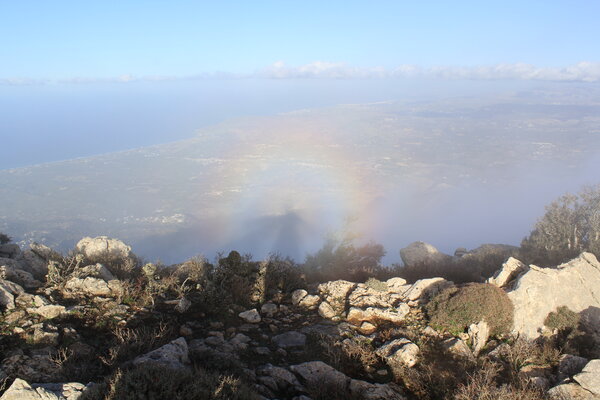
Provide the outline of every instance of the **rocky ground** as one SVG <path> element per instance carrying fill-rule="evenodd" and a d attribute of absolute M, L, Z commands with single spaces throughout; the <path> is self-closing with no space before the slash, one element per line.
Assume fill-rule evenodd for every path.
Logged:
<path fill-rule="evenodd" d="M 189 264 L 161 268 L 153 264 L 137 265 L 130 248 L 118 240 L 103 237 L 82 239 L 72 255 L 65 257 L 40 244 L 24 250 L 13 244 L 0 245 L 0 304 L 2 308 L 0 352 L 0 376 L 4 391 L 0 400 L 119 398 L 117 385 L 126 372 L 143 368 L 160 368 L 165 371 L 207 371 L 229 377 L 207 396 L 194 398 L 322 399 L 410 399 L 415 398 L 500 399 L 600 399 L 600 264 L 590 252 L 556 268 L 529 267 L 510 257 L 487 284 L 503 290 L 514 306 L 513 324 L 500 334 L 494 332 L 492 317 L 470 321 L 463 330 L 454 332 L 432 325 L 426 304 L 446 289 L 458 286 L 442 278 L 421 279 L 411 283 L 398 276 L 382 282 L 371 278 L 363 284 L 341 280 L 302 285 L 287 291 L 267 291 L 261 280 L 263 264 L 258 262 L 252 279 L 260 290 L 250 306 L 223 302 L 217 314 L 203 307 L 201 280 L 193 275 Z M 546 326 L 549 314 L 565 306 L 577 316 L 578 329 L 566 333 L 559 327 Z M 223 385 L 244 385 L 250 394 L 225 396 L 219 392 Z M 137 398 L 187 398 L 183 395 L 162 397 L 138 391 Z M 126 272 L 136 278 L 124 278 Z"/>

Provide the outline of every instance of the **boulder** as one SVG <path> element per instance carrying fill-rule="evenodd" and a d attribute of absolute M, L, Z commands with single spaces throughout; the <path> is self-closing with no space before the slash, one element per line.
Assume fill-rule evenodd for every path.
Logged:
<path fill-rule="evenodd" d="M 416 364 L 419 351 L 419 347 L 408 339 L 403 338 L 390 341 L 375 350 L 375 353 L 384 359 L 389 366 L 393 368 L 397 368 L 403 366 L 412 367 Z"/>
<path fill-rule="evenodd" d="M 512 290 L 506 292 L 515 307 L 513 333 L 531 338 L 535 338 L 540 335 L 546 316 L 561 306 L 565 306 L 575 312 L 600 308 L 600 264 L 594 255 L 590 253 L 582 253 L 580 256 L 555 268 L 541 268 L 533 265 L 516 279 Z M 593 330 L 600 330 L 600 320 L 596 318 L 588 318 L 587 322 Z"/>
<path fill-rule="evenodd" d="M 290 370 L 297 376 L 302 384 L 308 386 L 321 386 L 334 387 L 344 391 L 349 385 L 351 379 L 341 372 L 321 361 L 309 361 L 301 364 L 290 366 Z"/>
<path fill-rule="evenodd" d="M 75 247 L 76 251 L 82 254 L 90 260 L 94 260 L 106 258 L 105 257 L 123 260 L 132 256 L 131 251 L 131 247 L 126 245 L 125 243 L 117 239 L 110 238 L 106 236 L 100 236 L 95 238 L 87 237 L 80 240 Z"/>
<path fill-rule="evenodd" d="M 454 261 L 452 257 L 439 251 L 432 245 L 421 241 L 417 241 L 400 250 L 400 255 L 405 267 L 409 267 L 423 265 L 443 265 L 452 263 Z"/>
<path fill-rule="evenodd" d="M 600 396 L 596 396 L 588 391 L 584 389 L 576 383 L 564 383 L 566 384 L 561 384 L 550 389 L 547 393 L 550 399 L 555 400 L 600 400 Z"/>
<path fill-rule="evenodd" d="M 445 350 L 457 356 L 462 357 L 469 358 L 473 358 L 473 354 L 465 342 L 459 338 L 450 338 L 443 341 L 442 345 Z"/>
<path fill-rule="evenodd" d="M 257 309 L 252 309 L 239 313 L 238 315 L 241 319 L 248 323 L 255 324 L 260 323 L 262 319 Z"/>
<path fill-rule="evenodd" d="M 24 380 L 17 378 L 7 390 L 0 398 L 0 400 L 77 400 L 82 395 L 86 388 L 86 386 L 80 383 L 61 383 L 29 384 Z"/>
<path fill-rule="evenodd" d="M 159 348 L 138 357 L 133 360 L 133 365 L 153 364 L 160 365 L 165 367 L 178 369 L 181 368 L 185 368 L 188 363 L 189 365 L 188 352 L 188 346 L 185 338 L 181 337 Z"/>
<path fill-rule="evenodd" d="M 281 348 L 302 347 L 306 344 L 306 335 L 296 331 L 290 331 L 274 336 L 272 340 L 277 346 Z"/>
<path fill-rule="evenodd" d="M 66 308 L 61 305 L 55 305 L 49 304 L 47 305 L 43 305 L 39 307 L 35 308 L 31 308 L 27 310 L 28 312 L 39 315 L 47 319 L 52 319 L 62 315 L 66 313 Z"/>
<path fill-rule="evenodd" d="M 316 309 L 320 301 L 320 297 L 317 295 L 310 295 L 310 294 L 305 296 L 299 301 L 298 306 L 305 309 L 312 310 Z"/>
<path fill-rule="evenodd" d="M 93 277 L 79 278 L 74 277 L 67 280 L 63 288 L 72 296 L 85 296 L 118 297 L 122 292 L 123 288 L 121 282 L 117 280 L 112 280 L 108 282 L 102 279 Z"/>
<path fill-rule="evenodd" d="M 588 359 L 581 357 L 569 354 L 564 354 L 559 358 L 558 371 L 558 380 L 561 381 L 565 379 L 569 378 L 576 374 L 581 372 L 583 368 L 587 365 Z"/>
<path fill-rule="evenodd" d="M 395 277 L 387 280 L 386 283 L 388 290 L 389 293 L 395 293 L 400 294 L 405 292 L 410 285 L 407 286 L 407 281 L 404 279 L 399 277 Z"/>
<path fill-rule="evenodd" d="M 12 243 L 7 243 L 3 244 L 0 244 L 0 257 L 5 258 L 9 258 L 13 259 L 18 257 L 21 253 L 21 249 L 20 249 L 19 245 Z"/>
<path fill-rule="evenodd" d="M 487 283 L 493 284 L 499 287 L 506 287 L 512 281 L 520 274 L 528 270 L 528 267 L 520 261 L 515 258 L 510 257 L 494 275 L 494 276 L 488 279 Z"/>
<path fill-rule="evenodd" d="M 350 292 L 356 287 L 356 283 L 343 280 L 339 280 L 335 281 L 332 281 L 320 284 L 318 287 L 319 292 L 324 301 L 327 301 L 339 316 L 344 313 L 346 309 L 347 298 Z"/>
<path fill-rule="evenodd" d="M 365 400 L 379 400 L 383 399 L 388 400 L 404 400 L 405 398 L 402 393 L 402 390 L 399 386 L 392 383 L 388 384 L 375 384 L 355 379 L 351 379 L 349 387 L 350 395 L 354 398 L 359 398 Z"/>
<path fill-rule="evenodd" d="M 431 278 L 418 280 L 405 291 L 402 295 L 404 299 L 408 301 L 423 300 L 428 300 L 447 287 L 453 286 L 453 282 L 445 280 L 444 278 L 437 277 L 435 278 Z"/>
<path fill-rule="evenodd" d="M 5 280 L 0 280 L 0 306 L 3 306 L 5 309 L 10 310 L 15 308 L 15 297 L 25 293 L 24 289 L 19 285 L 13 282 Z"/>
<path fill-rule="evenodd" d="M 400 294 L 393 295 L 387 292 L 378 291 L 363 284 L 359 284 L 348 296 L 348 303 L 350 307 L 366 308 L 367 307 L 388 308 L 393 306 L 396 302 L 400 300 Z"/>
<path fill-rule="evenodd" d="M 278 305 L 273 303 L 268 302 L 270 303 L 266 303 L 261 306 L 261 313 L 269 317 L 273 317 L 278 311 Z"/>
<path fill-rule="evenodd" d="M 328 302 L 324 301 L 319 305 L 318 310 L 318 312 L 321 317 L 326 319 L 330 319 L 335 318 L 337 314 L 333 308 Z"/>
<path fill-rule="evenodd" d="M 293 290 L 291 297 L 292 303 L 294 306 L 298 306 L 298 305 L 303 298 L 308 295 L 307 291 L 303 289 L 298 289 L 294 291 Z"/>
<path fill-rule="evenodd" d="M 484 347 L 489 339 L 490 331 L 489 326 L 486 321 L 481 321 L 477 324 L 471 324 L 468 329 L 468 333 L 472 347 L 474 356 L 477 356 Z"/>
<path fill-rule="evenodd" d="M 580 373 L 576 374 L 573 378 L 582 388 L 600 398 L 600 359 L 596 359 L 588 362 L 587 364 Z"/>

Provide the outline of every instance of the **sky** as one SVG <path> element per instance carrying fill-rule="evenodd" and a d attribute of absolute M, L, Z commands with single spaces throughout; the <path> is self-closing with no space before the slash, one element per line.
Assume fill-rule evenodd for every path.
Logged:
<path fill-rule="evenodd" d="M 552 1 L 422 1 L 259 1 L 110 1 L 92 2 L 70 1 L 6 1 L 0 1 L 0 82 L 15 84 L 49 81 L 88 82 L 92 80 L 116 80 L 182 78 L 222 74 L 293 78 L 311 76 L 326 69 L 328 76 L 371 76 L 382 71 L 407 71 L 407 67 L 432 71 L 449 68 L 462 68 L 499 74 L 511 66 L 522 74 L 533 69 L 563 69 L 575 66 L 593 72 L 596 79 L 600 76 L 598 38 L 600 34 L 600 2 L 594 0 Z M 541 75 L 543 79 L 553 78 L 546 73 Z"/>

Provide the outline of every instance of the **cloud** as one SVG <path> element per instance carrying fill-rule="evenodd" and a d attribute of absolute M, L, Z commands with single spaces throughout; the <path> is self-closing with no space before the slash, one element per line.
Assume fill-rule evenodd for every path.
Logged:
<path fill-rule="evenodd" d="M 600 62 L 583 61 L 573 65 L 562 67 L 540 67 L 530 64 L 521 63 L 499 64 L 484 66 L 446 66 L 424 67 L 416 65 L 406 64 L 392 68 L 374 67 L 357 67 L 342 63 L 318 61 L 299 66 L 289 66 L 282 61 L 278 61 L 267 67 L 252 73 L 244 74 L 225 72 L 202 73 L 185 76 L 163 76 L 159 75 L 139 76 L 128 74 L 115 77 L 96 78 L 92 77 L 77 77 L 65 79 L 0 78 L 0 85 L 22 86 L 27 85 L 76 84 L 111 83 L 124 84 L 135 82 L 150 82 L 219 79 L 336 79 L 344 80 L 363 79 L 388 79 L 413 78 L 451 80 L 509 80 L 569 82 L 600 82 Z"/>

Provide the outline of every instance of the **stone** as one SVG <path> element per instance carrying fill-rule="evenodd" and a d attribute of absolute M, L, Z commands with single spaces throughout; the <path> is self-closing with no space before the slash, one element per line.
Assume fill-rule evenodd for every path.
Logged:
<path fill-rule="evenodd" d="M 122 285 L 120 281 L 114 280 L 108 282 L 102 279 L 93 277 L 80 278 L 74 277 L 69 279 L 68 279 L 64 286 L 66 291 L 73 295 L 112 297 L 116 297 L 122 292 Z"/>
<path fill-rule="evenodd" d="M 361 334 L 365 335 L 369 335 L 377 331 L 377 326 L 369 322 L 365 321 L 360 326 L 359 330 Z"/>
<path fill-rule="evenodd" d="M 98 263 L 97 264 L 85 266 L 74 270 L 71 276 L 81 278 L 92 277 L 101 279 L 108 282 L 115 279 L 114 275 L 102 264 Z"/>
<path fill-rule="evenodd" d="M 251 342 L 251 338 L 241 333 L 239 333 L 229 340 L 229 343 L 239 350 L 244 350 L 248 348 L 248 344 Z"/>
<path fill-rule="evenodd" d="M 13 282 L 1 279 L 0 280 L 0 305 L 6 308 L 7 310 L 11 310 L 15 308 L 15 297 L 25 293 L 24 289 L 19 285 Z"/>
<path fill-rule="evenodd" d="M 547 393 L 550 399 L 557 400 L 600 400 L 600 396 L 597 396 L 590 392 L 584 389 L 576 383 L 567 383 L 565 384 L 561 384 L 550 389 Z"/>
<path fill-rule="evenodd" d="M 270 377 L 273 381 L 276 387 L 271 389 L 278 391 L 284 391 L 290 387 L 294 388 L 298 388 L 302 387 L 295 375 L 286 369 L 281 367 L 274 366 L 270 364 L 266 364 L 258 369 L 256 372 L 262 376 Z"/>
<path fill-rule="evenodd" d="M 300 347 L 304 346 L 306 342 L 306 335 L 296 331 L 289 331 L 275 336 L 271 339 L 277 346 L 281 348 Z"/>
<path fill-rule="evenodd" d="M 588 362 L 587 364 L 580 373 L 576 374 L 573 378 L 582 388 L 590 392 L 596 396 L 600 397 L 600 359 L 596 359 Z"/>
<path fill-rule="evenodd" d="M 300 307 L 311 310 L 316 309 L 320 301 L 320 297 L 317 295 L 310 295 L 310 294 L 303 297 L 300 301 L 298 305 Z"/>
<path fill-rule="evenodd" d="M 269 317 L 273 317 L 278 311 L 278 305 L 270 302 L 266 303 L 261 306 L 261 314 L 265 315 Z"/>
<path fill-rule="evenodd" d="M 365 400 L 403 400 L 407 399 L 403 395 L 400 387 L 392 383 L 388 384 L 371 383 L 355 379 L 351 379 L 349 386 L 349 391 L 352 398 L 359 398 Z"/>
<path fill-rule="evenodd" d="M 450 338 L 443 341 L 442 344 L 443 348 L 449 352 L 456 355 L 460 357 L 473 358 L 473 354 L 465 342 L 459 338 Z"/>
<path fill-rule="evenodd" d="M 320 387 L 324 386 L 337 388 L 341 390 L 345 390 L 349 387 L 350 379 L 346 375 L 321 361 L 309 361 L 301 364 L 290 366 L 290 370 L 297 376 L 302 384 L 314 387 L 318 385 Z"/>
<path fill-rule="evenodd" d="M 402 294 L 404 299 L 408 301 L 427 300 L 431 298 L 444 289 L 448 287 L 453 286 L 453 283 L 442 278 L 436 277 L 438 278 L 434 278 L 422 279 L 417 281 L 411 286 Z"/>
<path fill-rule="evenodd" d="M 19 246 L 19 245 L 12 243 L 7 243 L 3 244 L 0 244 L 0 257 L 5 258 L 12 258 L 12 259 L 16 258 L 21 254 L 21 250 Z"/>
<path fill-rule="evenodd" d="M 326 319 L 330 319 L 334 318 L 337 314 L 333 308 L 328 302 L 324 301 L 319 305 L 318 310 L 318 312 L 321 317 Z"/>
<path fill-rule="evenodd" d="M 86 389 L 86 385 L 74 382 L 70 383 L 62 383 L 28 384 L 24 379 L 17 378 L 7 390 L 0 398 L 0 400 L 78 400 Z"/>
<path fill-rule="evenodd" d="M 588 359 L 581 357 L 569 354 L 564 354 L 559 358 L 558 371 L 558 380 L 561 381 L 565 379 L 569 378 L 578 373 L 587 365 Z"/>
<path fill-rule="evenodd" d="M 320 284 L 318 287 L 319 292 L 324 301 L 327 301 L 335 311 L 338 316 L 344 313 L 346 309 L 347 298 L 350 292 L 356 287 L 356 283 L 343 280 L 337 280 Z"/>
<path fill-rule="evenodd" d="M 48 325 L 44 326 L 43 324 L 37 324 L 32 327 L 34 327 L 33 338 L 32 336 L 33 343 L 40 345 L 57 346 L 59 342 L 60 333 L 58 332 L 58 328 L 52 325 Z"/>
<path fill-rule="evenodd" d="M 41 316 L 47 319 L 52 319 L 60 316 L 66 314 L 66 308 L 61 305 L 54 305 L 48 304 L 50 305 L 44 305 L 36 308 L 28 309 L 27 311 Z"/>
<path fill-rule="evenodd" d="M 451 264 L 453 261 L 452 257 L 439 251 L 432 245 L 421 241 L 417 241 L 400 250 L 400 255 L 405 267 L 425 265 L 429 266 L 434 265 L 438 265 Z"/>
<path fill-rule="evenodd" d="M 390 293 L 378 291 L 372 288 L 367 287 L 363 284 L 359 284 L 348 296 L 348 303 L 350 307 L 367 308 L 367 307 L 386 308 L 392 307 L 400 297 L 399 295 L 393 297 Z"/>
<path fill-rule="evenodd" d="M 402 293 L 406 290 L 407 282 L 405 279 L 398 277 L 387 279 L 386 284 L 390 293 Z"/>
<path fill-rule="evenodd" d="M 471 324 L 468 329 L 468 333 L 469 337 L 472 347 L 474 356 L 477 356 L 486 344 L 489 338 L 490 334 L 490 330 L 489 326 L 486 321 L 481 321 L 477 324 Z"/>
<path fill-rule="evenodd" d="M 375 350 L 376 354 L 383 358 L 390 367 L 395 368 L 403 366 L 412 367 L 416 364 L 419 351 L 419 347 L 408 339 L 402 338 L 401 339 L 397 339 L 387 342 L 382 346 Z"/>
<path fill-rule="evenodd" d="M 293 290 L 291 297 L 292 303 L 294 306 L 298 306 L 298 305 L 303 298 L 308 295 L 307 291 L 303 289 L 298 289 L 294 291 Z"/>
<path fill-rule="evenodd" d="M 513 333 L 533 339 L 540 336 L 544 321 L 548 314 L 562 305 L 577 313 L 587 310 L 600 308 L 600 264 L 594 255 L 590 253 L 582 253 L 580 256 L 555 268 L 542 268 L 532 265 L 516 279 L 512 289 L 506 293 L 515 307 Z M 600 330 L 600 318 L 589 318 L 587 321 L 591 329 Z"/>
<path fill-rule="evenodd" d="M 381 309 L 370 307 L 364 310 L 357 308 L 351 308 L 348 313 L 346 320 L 353 325 L 359 326 L 365 321 L 373 323 L 379 320 L 388 321 L 395 324 L 399 324 L 403 322 L 406 316 L 410 311 L 409 305 L 401 303 L 397 308 Z"/>
<path fill-rule="evenodd" d="M 499 287 L 506 287 L 511 282 L 516 279 L 518 275 L 528 270 L 528 267 L 516 258 L 510 257 L 494 275 L 494 276 L 488 279 L 487 283 L 493 284 Z"/>
<path fill-rule="evenodd" d="M 37 252 L 33 249 L 34 245 L 33 243 L 31 250 L 27 250 L 22 253 L 22 260 L 25 267 L 24 269 L 31 273 L 37 278 L 43 280 L 48 272 L 48 263 L 50 259 L 58 260 L 62 259 L 62 257 L 45 246 L 42 246 L 51 251 L 51 256 L 45 257 L 39 253 L 45 254 L 45 251 L 40 248 L 39 247 L 40 253 Z"/>
<path fill-rule="evenodd" d="M 91 260 L 100 259 L 107 257 L 119 259 L 128 259 L 131 255 L 131 247 L 126 245 L 125 243 L 117 239 L 110 238 L 106 236 L 100 236 L 95 238 L 85 237 L 78 242 L 75 247 L 76 251 L 82 254 L 87 258 Z"/>
<path fill-rule="evenodd" d="M 259 313 L 256 309 L 252 309 L 239 313 L 238 315 L 241 319 L 248 323 L 255 324 L 260 323 L 262 319 Z"/>
<path fill-rule="evenodd" d="M 159 348 L 138 357 L 133 360 L 133 364 L 137 366 L 145 364 L 154 364 L 176 369 L 185 368 L 188 363 L 189 365 L 188 352 L 188 346 L 185 338 L 181 337 Z"/>

